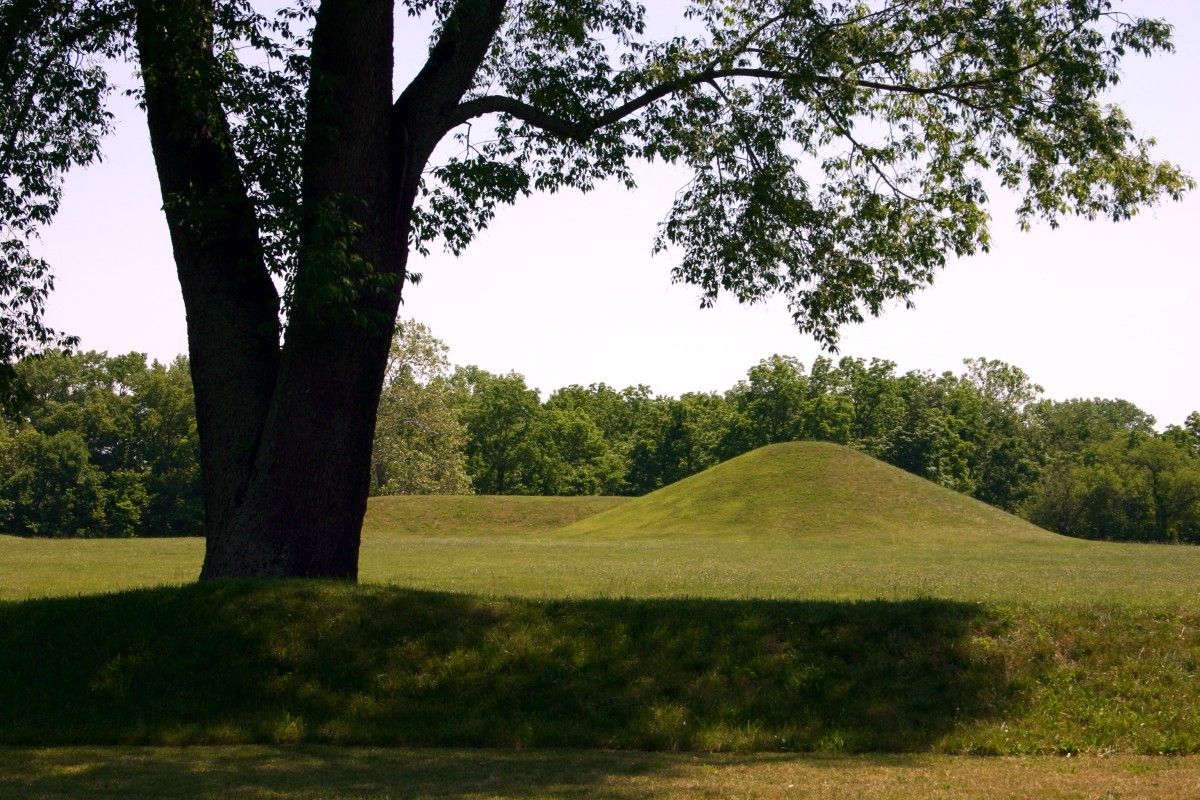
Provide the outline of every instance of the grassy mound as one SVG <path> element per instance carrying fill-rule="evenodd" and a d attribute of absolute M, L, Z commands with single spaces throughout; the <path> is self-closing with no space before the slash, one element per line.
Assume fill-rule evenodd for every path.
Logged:
<path fill-rule="evenodd" d="M 287 583 L 210 585 L 0 604 L 0 743 L 16 745 L 322 742 L 344 744 L 729 750 L 928 751 L 985 753 L 1192 752 L 1200 751 L 1200 681 L 1200 612 L 991 607 L 950 601 L 846 602 L 671 600 L 506 601 L 381 587 Z"/>
<path fill-rule="evenodd" d="M 625 503 L 629 498 L 619 497 L 459 496 L 389 496 L 370 498 L 363 528 L 363 539 L 414 536 L 484 536 L 544 533 Z"/>
<path fill-rule="evenodd" d="M 1014 516 L 841 445 L 813 442 L 796 442 L 760 448 L 607 511 L 582 519 L 563 532 L 586 536 L 621 536 L 625 537 L 717 535 L 740 538 L 780 536 L 798 538 L 912 543 L 924 546 L 1003 538 L 1011 542 L 1049 542 L 1063 539 Z"/>

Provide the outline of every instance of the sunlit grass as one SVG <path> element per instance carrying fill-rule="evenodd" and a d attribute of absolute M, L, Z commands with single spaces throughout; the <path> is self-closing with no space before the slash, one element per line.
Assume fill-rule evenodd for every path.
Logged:
<path fill-rule="evenodd" d="M 372 499 L 364 529 L 360 575 L 365 582 L 494 596 L 559 597 L 680 597 L 808 599 L 907 599 L 930 597 L 976 602 L 1062 604 L 1098 602 L 1139 607 L 1194 604 L 1200 596 L 1200 547 L 1091 542 L 1054 535 L 990 507 L 843 448 L 831 445 L 797 444 L 761 449 L 643 498 L 404 497 Z M 197 539 L 74 541 L 26 540 L 0 536 L 0 599 L 76 594 L 192 581 L 199 570 L 203 543 Z"/>

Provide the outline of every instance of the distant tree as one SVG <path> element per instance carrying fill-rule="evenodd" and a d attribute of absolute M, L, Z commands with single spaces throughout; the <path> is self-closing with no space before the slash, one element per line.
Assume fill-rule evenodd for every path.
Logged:
<path fill-rule="evenodd" d="M 1058 455 L 1046 468 L 1022 510 L 1032 521 L 1058 532 L 1090 538 L 1168 542 L 1200 542 L 1200 458 L 1169 434 L 1117 432 L 1107 442 L 1093 443 L 1081 451 Z"/>
<path fill-rule="evenodd" d="M 623 442 L 629 438 L 633 423 L 635 396 L 650 391 L 644 387 L 631 387 L 624 390 L 618 390 L 603 383 L 595 383 L 588 386 L 570 385 L 554 391 L 548 398 L 545 404 L 546 409 L 578 410 L 586 414 L 601 431 L 606 440 L 615 443 Z"/>
<path fill-rule="evenodd" d="M 468 494 L 472 488 L 466 470 L 466 429 L 460 420 L 460 400 L 449 380 L 450 367 L 447 346 L 432 335 L 427 326 L 412 320 L 398 323 L 389 356 L 388 367 L 380 400 L 372 458 L 372 494 Z"/>
<path fill-rule="evenodd" d="M 781 442 L 791 441 L 799 437 L 805 402 L 808 397 L 808 381 L 803 364 L 796 358 L 776 354 L 759 362 L 748 370 L 746 378 L 729 391 L 727 398 L 743 415 L 748 426 L 745 449 Z"/>
<path fill-rule="evenodd" d="M 1177 543 L 1182 539 L 1189 539 L 1200 532 L 1195 526 L 1200 519 L 1200 460 L 1179 447 L 1166 436 L 1142 439 L 1128 449 L 1127 458 L 1142 473 L 1145 489 L 1149 496 L 1152 515 L 1150 523 L 1156 540 Z"/>
<path fill-rule="evenodd" d="M 850 442 L 857 448 L 877 458 L 883 458 L 895 448 L 896 438 L 905 420 L 905 401 L 899 388 L 894 362 L 872 358 L 869 364 L 860 359 L 844 358 L 839 362 L 839 368 L 845 375 L 854 412 Z"/>
<path fill-rule="evenodd" d="M 849 390 L 848 374 L 844 372 L 828 358 L 822 356 L 814 359 L 803 392 L 804 399 L 795 438 L 842 443 L 847 443 L 852 439 L 855 413 L 854 400 Z"/>
<path fill-rule="evenodd" d="M 1190 413 L 1182 425 L 1169 425 L 1165 434 L 1174 441 L 1176 445 L 1190 452 L 1194 455 L 1200 456 L 1200 411 Z"/>
<path fill-rule="evenodd" d="M 15 424 L 20 431 L 8 488 L 12 529 L 42 535 L 68 536 L 195 535 L 202 529 L 198 442 L 189 370 L 186 358 L 167 365 L 148 362 L 142 353 L 114 356 L 93 352 L 70 355 L 51 352 L 19 362 L 15 374 L 26 395 Z M 31 485 L 20 481 L 45 480 L 44 497 L 34 502 Z M 83 494 L 54 489 L 65 480 L 77 480 Z M 56 531 L 48 520 L 56 514 L 63 528 Z"/>
<path fill-rule="evenodd" d="M 0 478 L 0 530 L 14 534 L 57 537 L 98 537 L 110 534 L 131 535 L 130 522 L 135 522 L 145 504 L 145 493 L 125 491 L 112 498 L 115 518 L 110 529 L 110 495 L 105 489 L 105 474 L 90 461 L 87 444 L 78 432 L 66 430 L 49 435 L 27 427 L 4 443 L 6 451 L 0 458 L 5 469 Z M 122 489 L 129 489 L 125 475 L 117 479 Z"/>
<path fill-rule="evenodd" d="M 520 374 L 494 375 L 472 367 L 457 374 L 459 385 L 466 388 L 468 395 L 464 401 L 462 418 L 468 433 L 466 449 L 468 471 L 475 491 L 481 494 L 526 494 L 535 493 L 532 485 L 539 470 L 540 455 L 536 449 L 533 436 L 541 405 L 537 391 L 528 387 Z"/>
<path fill-rule="evenodd" d="M 1155 418 L 1126 400 L 1093 398 L 1061 401 L 1042 401 L 1032 404 L 1029 409 L 1040 447 L 1060 458 L 1072 458 L 1088 450 L 1092 445 L 1105 443 L 1117 437 L 1135 438 L 1155 435 Z"/>
<path fill-rule="evenodd" d="M 682 411 L 683 431 L 686 443 L 684 465 L 689 475 L 708 468 L 725 459 L 740 454 L 741 450 L 733 450 L 730 445 L 735 429 L 739 422 L 739 415 L 722 394 L 692 392 L 681 395 L 679 399 Z"/>
<path fill-rule="evenodd" d="M 54 214 L 66 170 L 97 158 L 107 125 L 105 58 L 126 58 L 136 66 L 186 310 L 201 445 L 207 544 L 202 577 L 289 576 L 355 577 L 377 409 L 409 255 L 440 240 L 458 252 L 493 218 L 496 207 L 536 190 L 587 189 L 608 178 L 633 186 L 632 164 L 641 159 L 680 163 L 693 174 L 667 214 L 656 246 L 678 253 L 674 277 L 698 286 L 707 305 L 724 291 L 747 303 L 782 294 L 799 328 L 832 343 L 839 329 L 928 284 L 948 260 L 988 246 L 985 171 L 1018 193 L 1021 222 L 1073 213 L 1121 219 L 1163 196 L 1179 197 L 1192 183 L 1176 166 L 1155 161 L 1125 115 L 1100 98 L 1120 77 L 1122 57 L 1170 49 L 1168 24 L 1114 12 L 1108 0 L 901 0 L 877 4 L 742 0 L 686 2 L 674 15 L 684 31 L 660 41 L 648 37 L 644 7 L 630 0 L 426 0 L 289 3 L 271 20 L 243 0 L 20 0 L 0 5 L 0 279 L 0 363 L 48 335 L 40 319 L 49 273 L 26 246 Z M 397 96 L 392 89 L 396 11 L 432 20 L 434 32 L 425 63 Z M 283 316 L 274 277 L 285 283 Z"/>
<path fill-rule="evenodd" d="M 1045 470 L 1022 507 L 1022 515 L 1039 525 L 1053 531 L 1083 538 L 1144 541 L 1151 538 L 1152 532 L 1148 527 L 1149 511 L 1144 494 L 1136 483 L 1136 478 L 1114 449 L 1114 455 L 1084 462 L 1055 462 Z"/>
<path fill-rule="evenodd" d="M 938 375 L 911 370 L 898 379 L 897 388 L 905 407 L 903 421 L 892 440 L 890 451 L 884 454 L 884 460 L 949 488 L 969 493 L 974 489 L 970 464 L 973 446 L 963 434 L 963 386 L 958 377 L 949 372 Z"/>
<path fill-rule="evenodd" d="M 965 360 L 966 372 L 966 379 L 977 388 L 981 395 L 996 406 L 1020 412 L 1040 398 L 1044 389 L 1033 381 L 1024 371 L 1017 367 L 998 360 L 979 357 Z"/>
<path fill-rule="evenodd" d="M 1040 453 L 1029 423 L 1027 409 L 1041 398 L 1042 387 L 1033 382 L 1022 369 L 1001 361 L 977 358 L 966 360 L 966 383 L 975 389 L 979 402 L 975 409 L 975 422 L 968 435 L 975 447 L 972 459 L 973 495 L 980 500 L 1010 511 L 1015 511 L 1028 495 L 1041 470 Z"/>
<path fill-rule="evenodd" d="M 618 442 L 608 441 L 601 429 L 582 408 L 566 409 L 547 405 L 536 414 L 529 443 L 536 455 L 526 480 L 529 491 L 546 495 L 600 495 L 620 493 L 624 482 L 626 462 Z"/>
<path fill-rule="evenodd" d="M 686 476 L 680 468 L 683 450 L 684 428 L 682 408 L 669 397 L 657 397 L 647 393 L 633 398 L 637 415 L 628 456 L 628 469 L 626 481 L 630 493 L 637 495 L 648 493 Z"/>

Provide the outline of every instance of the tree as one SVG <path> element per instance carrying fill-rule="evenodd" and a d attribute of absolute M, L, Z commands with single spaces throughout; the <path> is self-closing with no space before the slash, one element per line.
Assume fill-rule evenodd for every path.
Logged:
<path fill-rule="evenodd" d="M 740 381 L 729 393 L 728 399 L 744 416 L 749 427 L 749 440 L 745 449 L 800 438 L 801 415 L 808 390 L 808 382 L 803 364 L 794 358 L 776 354 L 750 368 L 744 381 Z"/>
<path fill-rule="evenodd" d="M 1095 445 L 1103 444 L 1116 438 L 1135 439 L 1154 435 L 1155 418 L 1131 403 L 1121 399 L 1092 398 L 1061 401 L 1043 401 L 1033 404 L 1029 409 L 1040 445 L 1044 450 L 1071 459 L 1077 459 Z"/>
<path fill-rule="evenodd" d="M 903 424 L 906 412 L 904 399 L 900 391 L 893 362 L 873 358 L 868 365 L 860 359 L 843 358 L 838 366 L 846 375 L 854 408 L 853 439 L 854 446 L 877 458 L 883 458 L 894 449 L 896 438 Z"/>
<path fill-rule="evenodd" d="M 66 536 L 196 535 L 202 526 L 197 438 L 188 365 L 184 358 L 167 365 L 148 362 L 140 352 L 114 356 L 93 352 L 73 354 L 47 353 L 22 360 L 13 371 L 26 396 L 20 412 L 15 415 L 16 438 L 11 441 L 10 461 L 0 478 L 0 502 L 8 509 L 0 515 L 0 529 L 35 535 Z"/>
<path fill-rule="evenodd" d="M 427 326 L 411 319 L 398 324 L 391 348 L 384 387 L 380 398 L 372 460 L 372 492 L 376 494 L 464 494 L 470 491 L 465 458 L 466 429 L 459 420 L 459 402 L 449 379 L 448 350 L 444 343 L 434 337 Z"/>
<path fill-rule="evenodd" d="M 468 387 L 469 399 L 464 402 L 463 418 L 468 434 L 466 450 L 468 469 L 476 492 L 483 494 L 531 494 L 540 468 L 533 435 L 541 406 L 537 391 L 527 387 L 524 378 L 515 372 L 500 377 L 469 366 L 457 376 L 460 385 Z"/>
<path fill-rule="evenodd" d="M 1010 511 L 1015 511 L 1027 495 L 1039 472 L 1038 454 L 1034 438 L 1030 433 L 1026 409 L 1039 399 L 1043 390 L 1022 369 L 998 360 L 978 358 L 965 360 L 967 385 L 973 388 L 979 399 L 976 424 L 972 427 L 975 446 L 973 469 L 975 476 L 974 497 Z"/>
<path fill-rule="evenodd" d="M 526 488 L 533 493 L 544 495 L 592 495 L 617 494 L 624 477 L 625 460 L 612 442 L 606 440 L 601 428 L 581 408 L 567 409 L 545 406 L 536 413 L 526 451 L 537 455 L 526 479 Z"/>
<path fill-rule="evenodd" d="M 1200 542 L 1200 459 L 1169 435 L 1117 434 L 1107 441 L 1092 444 L 1073 458 L 1056 458 L 1042 474 L 1023 510 L 1032 521 L 1062 533 L 1090 538 L 1168 542 Z"/>
<path fill-rule="evenodd" d="M 1166 437 L 1152 437 L 1138 442 L 1129 449 L 1127 457 L 1130 463 L 1139 469 L 1151 502 L 1153 531 L 1157 540 L 1178 543 L 1183 535 L 1189 537 L 1196 532 L 1195 525 L 1200 515 L 1200 459 L 1189 458 L 1189 454 Z"/>
<path fill-rule="evenodd" d="M 32 429 L 24 429 L 8 443 L 8 451 L 0 459 L 7 467 L 0 481 L 0 528 L 13 533 L 58 537 L 91 537 L 104 535 L 108 527 L 104 474 L 89 461 L 87 444 L 77 431 L 65 431 L 48 435 Z M 132 512 L 135 516 L 146 497 L 143 492 L 140 503 L 124 496 L 118 522 L 119 533 L 129 534 L 125 527 Z"/>
<path fill-rule="evenodd" d="M 1118 80 L 1122 56 L 1170 49 L 1168 24 L 1115 13 L 1109 0 L 926 0 L 868 4 L 798 0 L 693 0 L 682 9 L 686 33 L 658 42 L 647 37 L 643 8 L 632 0 L 359 0 L 300 0 L 269 20 L 241 0 L 13 0 L 0 10 L 0 60 L 4 265 L 0 279 L 7 339 L 36 343 L 47 274 L 21 248 L 53 214 L 65 170 L 96 157 L 106 120 L 101 56 L 125 56 L 136 64 L 185 306 L 200 439 L 207 545 L 201 577 L 266 576 L 355 577 L 377 407 L 410 252 L 441 242 L 457 252 L 488 222 L 497 206 L 529 193 L 616 179 L 632 185 L 632 162 L 652 158 L 686 165 L 694 173 L 665 218 L 656 247 L 678 253 L 675 278 L 698 286 L 705 305 L 725 291 L 748 303 L 782 293 L 799 328 L 831 344 L 838 328 L 928 284 L 946 259 L 987 248 L 985 171 L 1021 194 L 1020 218 L 1056 220 L 1065 213 L 1123 218 L 1162 196 L 1177 197 L 1192 184 L 1175 166 L 1155 161 L 1120 110 L 1101 105 L 1098 95 Z M 391 88 L 395 7 L 435 22 L 426 64 L 397 96 Z M 443 140 L 456 152 L 430 164 Z M 272 275 L 285 281 L 282 305 Z"/>

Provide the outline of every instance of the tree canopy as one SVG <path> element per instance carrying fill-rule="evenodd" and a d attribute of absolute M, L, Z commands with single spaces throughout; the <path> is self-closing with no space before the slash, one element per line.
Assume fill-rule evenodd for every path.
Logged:
<path fill-rule="evenodd" d="M 692 174 L 663 221 L 655 247 L 676 253 L 675 279 L 699 286 L 705 303 L 728 291 L 744 302 L 785 294 L 800 328 L 832 344 L 840 326 L 928 284 L 948 258 L 988 247 L 986 174 L 1020 194 L 1020 219 L 1055 223 L 1066 213 L 1122 219 L 1162 196 L 1177 197 L 1193 183 L 1173 165 L 1157 161 L 1119 108 L 1103 105 L 1103 92 L 1119 81 L 1122 57 L 1171 50 L 1169 23 L 1126 14 L 1107 0 L 908 0 L 872 3 L 804 0 L 693 0 L 681 11 L 689 34 L 657 41 L 647 34 L 646 7 L 628 0 L 531 1 L 404 0 L 408 17 L 433 17 L 438 41 L 447 40 L 447 26 L 494 28 L 464 96 L 426 136 L 452 135 L 459 144 L 424 174 L 409 239 L 420 250 L 441 242 L 455 252 L 467 246 L 500 205 L 532 191 L 584 188 L 614 177 L 632 185 L 636 160 L 659 160 L 686 165 Z M 98 158 L 108 128 L 106 56 L 135 58 L 132 22 L 146 3 L 13 0 L 0 13 L 1 150 L 4 353 L 9 359 L 53 335 L 39 321 L 51 274 L 27 246 L 57 210 L 65 171 Z M 311 30 L 319 3 L 302 0 L 266 16 L 245 0 L 198 3 L 213 31 L 211 78 L 216 83 L 271 266 L 284 276 L 294 271 Z"/>

